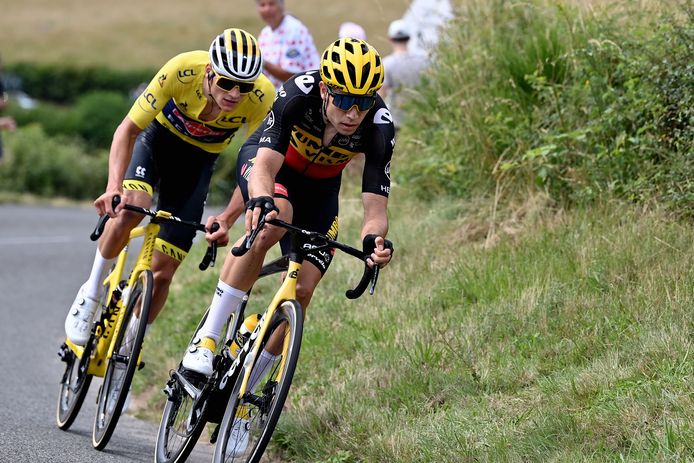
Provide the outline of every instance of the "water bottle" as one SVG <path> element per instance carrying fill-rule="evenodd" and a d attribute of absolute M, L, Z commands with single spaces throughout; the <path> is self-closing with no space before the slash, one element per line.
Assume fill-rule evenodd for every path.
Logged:
<path fill-rule="evenodd" d="M 232 358 L 235 359 L 243 346 L 250 337 L 250 336 L 255 329 L 261 317 L 261 314 L 252 314 L 246 317 L 236 334 L 235 338 L 229 347 L 229 351 Z"/>

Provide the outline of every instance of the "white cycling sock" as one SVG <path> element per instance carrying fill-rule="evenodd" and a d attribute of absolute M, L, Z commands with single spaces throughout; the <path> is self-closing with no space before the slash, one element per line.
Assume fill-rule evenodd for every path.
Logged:
<path fill-rule="evenodd" d="M 218 342 L 224 324 L 231 314 L 238 309 L 238 307 L 247 292 L 229 286 L 220 279 L 218 282 L 210 307 L 208 315 L 205 322 L 196 335 L 201 339 L 207 337 L 212 339 L 216 342 Z"/>
<path fill-rule="evenodd" d="M 280 356 L 271 354 L 265 350 L 263 350 L 256 362 L 256 364 L 251 373 L 249 380 L 249 390 L 255 393 L 255 389 L 262 378 L 267 374 L 274 363 Z"/>
<path fill-rule="evenodd" d="M 97 249 L 90 275 L 84 287 L 85 289 L 85 296 L 92 299 L 98 300 L 101 296 L 103 288 L 103 280 L 105 277 L 106 272 L 111 266 L 115 259 L 107 259 L 103 257 L 98 248 Z"/>

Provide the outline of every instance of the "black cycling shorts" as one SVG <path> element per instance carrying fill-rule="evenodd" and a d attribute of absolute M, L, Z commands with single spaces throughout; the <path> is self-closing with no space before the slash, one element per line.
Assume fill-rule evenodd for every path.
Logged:
<path fill-rule="evenodd" d="M 315 179 L 302 176 L 284 164 L 276 176 L 274 197 L 281 197 L 287 199 L 293 206 L 293 217 L 290 223 L 308 230 L 323 233 L 333 239 L 338 239 L 338 206 L 340 183 L 340 176 L 327 179 Z M 248 202 L 248 179 L 258 148 L 253 136 L 241 147 L 238 157 L 236 179 L 244 198 L 244 202 Z M 307 254 L 305 259 L 317 267 L 324 276 L 330 264 L 335 250 L 331 249 Z M 288 253 L 290 246 L 290 235 L 286 233 L 280 242 L 281 248 L 284 254 Z"/>
<path fill-rule="evenodd" d="M 126 190 L 146 191 L 151 195 L 158 194 L 157 207 L 185 220 L 200 222 L 203 213 L 211 178 L 218 156 L 185 142 L 154 120 L 137 138 L 134 147 L 132 157 L 124 178 L 123 185 Z M 190 227 L 166 221 L 161 227 L 158 237 L 157 249 L 178 260 L 182 260 L 190 249 L 196 232 Z"/>

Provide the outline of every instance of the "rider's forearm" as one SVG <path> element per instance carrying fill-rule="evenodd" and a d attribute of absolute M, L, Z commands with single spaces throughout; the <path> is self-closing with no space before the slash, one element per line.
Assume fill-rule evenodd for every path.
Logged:
<path fill-rule="evenodd" d="M 284 156 L 278 152 L 268 148 L 259 148 L 254 165 L 251 171 L 248 184 L 249 196 L 251 198 L 266 196 L 273 197 L 274 191 L 275 178 L 281 167 L 284 161 Z"/>
<path fill-rule="evenodd" d="M 115 131 L 109 157 L 109 171 L 108 176 L 107 191 L 120 191 L 125 173 L 131 158 L 132 149 L 136 138 L 140 130 L 127 116 L 121 123 Z"/>
<path fill-rule="evenodd" d="M 383 237 L 385 238 L 388 232 L 387 197 L 370 193 L 363 193 L 364 219 L 362 228 L 361 237 L 371 234 Z"/>

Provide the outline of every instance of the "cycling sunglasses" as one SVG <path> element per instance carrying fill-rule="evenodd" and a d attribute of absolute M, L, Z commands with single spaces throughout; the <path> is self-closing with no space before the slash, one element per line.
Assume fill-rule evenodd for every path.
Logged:
<path fill-rule="evenodd" d="M 241 82 L 233 80 L 215 73 L 216 77 L 215 85 L 224 91 L 228 92 L 232 90 L 236 87 L 238 87 L 241 94 L 246 94 L 251 92 L 254 88 L 256 82 Z"/>
<path fill-rule="evenodd" d="M 328 92 L 333 98 L 333 104 L 341 110 L 344 111 L 348 111 L 355 105 L 359 111 L 366 111 L 370 109 L 375 105 L 376 101 L 375 95 L 365 96 L 359 96 L 347 94 L 336 93 L 328 87 Z"/>

